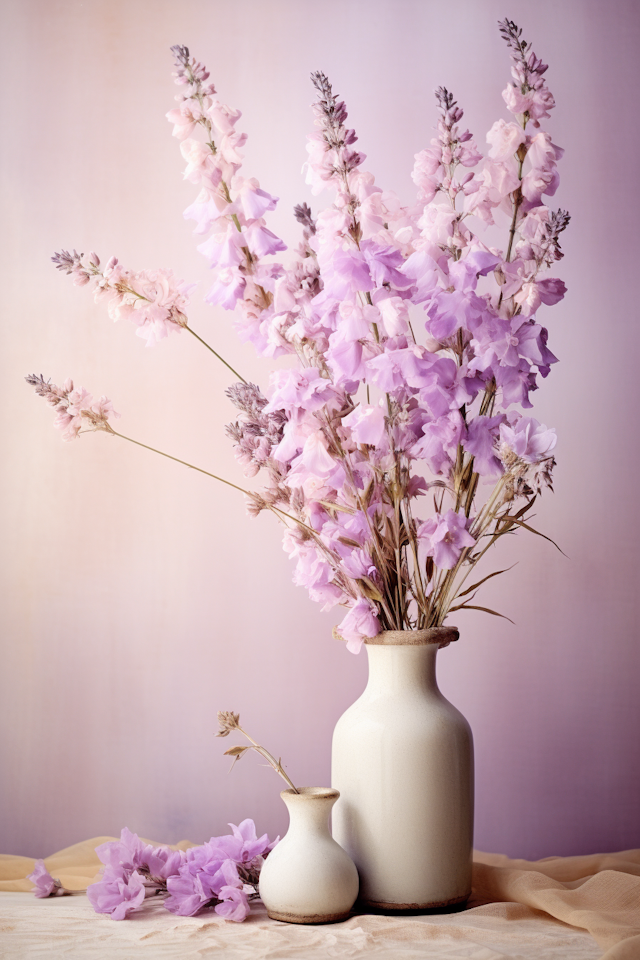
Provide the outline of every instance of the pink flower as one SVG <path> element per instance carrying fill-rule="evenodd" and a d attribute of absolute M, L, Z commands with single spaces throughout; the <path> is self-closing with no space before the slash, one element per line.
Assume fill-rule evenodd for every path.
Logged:
<path fill-rule="evenodd" d="M 392 337 L 407 333 L 408 329 L 408 319 L 409 313 L 407 304 L 405 300 L 398 296 L 379 298 L 374 301 L 380 313 L 387 335 Z"/>
<path fill-rule="evenodd" d="M 441 165 L 441 150 L 435 146 L 426 149 L 415 155 L 415 162 L 412 173 L 412 178 L 418 189 L 418 199 L 426 204 L 432 201 L 438 189 L 438 179 L 437 174 Z"/>
<path fill-rule="evenodd" d="M 327 145 L 321 134 L 313 134 L 308 137 L 306 149 L 310 159 L 303 166 L 303 172 L 306 171 L 305 182 L 311 186 L 312 193 L 316 195 L 324 189 L 327 183 L 333 176 L 335 159 L 333 152 L 327 149 Z"/>
<path fill-rule="evenodd" d="M 337 465 L 336 461 L 332 458 L 327 449 L 322 431 L 316 431 L 309 436 L 305 442 L 301 458 L 301 462 L 308 472 L 317 477 L 329 477 L 335 469 Z"/>
<path fill-rule="evenodd" d="M 246 133 L 238 133 L 234 131 L 223 136 L 219 143 L 218 152 L 219 156 L 225 161 L 229 168 L 225 173 L 228 178 L 236 168 L 240 166 L 243 156 L 240 152 L 240 147 L 242 147 L 246 141 L 247 137 Z"/>
<path fill-rule="evenodd" d="M 236 267 L 244 261 L 245 257 L 242 247 L 247 245 L 244 233 L 240 232 L 233 223 L 229 223 L 225 232 L 212 234 L 208 239 L 198 246 L 197 250 L 210 261 L 211 265 L 223 268 Z"/>
<path fill-rule="evenodd" d="M 534 101 L 534 92 L 530 91 L 522 93 L 520 87 L 509 83 L 502 93 L 502 96 L 509 111 L 517 115 L 521 115 L 531 110 L 532 105 Z"/>
<path fill-rule="evenodd" d="M 377 615 L 377 610 L 373 602 L 368 599 L 361 597 L 353 603 L 348 613 L 335 630 L 347 643 L 347 649 L 352 653 L 358 653 L 365 639 L 376 636 L 380 633 L 380 625 Z"/>
<path fill-rule="evenodd" d="M 238 192 L 238 199 L 240 203 L 244 214 L 247 219 L 259 219 L 267 212 L 275 209 L 278 199 L 260 189 L 258 181 L 254 178 L 242 180 L 242 184 Z"/>
<path fill-rule="evenodd" d="M 561 159 L 564 154 L 564 150 L 552 142 L 549 134 L 540 130 L 531 140 L 527 152 L 527 159 L 531 164 L 533 168 L 540 170 L 551 170 L 555 168 L 555 164 Z"/>
<path fill-rule="evenodd" d="M 83 428 L 88 431 L 103 430 L 110 431 L 108 420 L 110 416 L 118 418 L 119 414 L 115 412 L 110 400 L 103 396 L 97 403 L 83 387 L 74 388 L 73 380 L 67 380 L 62 388 L 43 380 L 42 376 L 30 375 L 25 378 L 29 384 L 35 387 L 37 394 L 44 397 L 58 412 L 53 426 L 63 431 L 63 440 L 69 441 L 75 439 Z"/>
<path fill-rule="evenodd" d="M 385 435 L 385 416 L 381 407 L 361 403 L 353 412 L 343 419 L 343 424 L 350 428 L 352 436 L 356 443 L 376 446 L 380 445 Z"/>
<path fill-rule="evenodd" d="M 234 133 L 234 128 L 235 124 L 242 115 L 240 111 L 223 104 L 217 100 L 213 100 L 206 112 L 208 117 L 215 125 L 222 135 L 228 135 Z"/>
<path fill-rule="evenodd" d="M 189 300 L 188 296 L 194 285 L 185 283 L 175 278 L 172 271 L 159 268 L 155 270 L 145 270 L 135 273 L 131 272 L 127 279 L 127 286 L 132 293 L 124 293 L 124 299 L 114 298 L 108 305 L 109 314 L 115 321 L 124 314 L 138 326 L 137 335 L 147 340 L 147 346 L 151 346 L 172 332 L 179 332 L 186 321 L 185 311 Z"/>
<path fill-rule="evenodd" d="M 194 183 L 198 183 L 203 174 L 215 167 L 215 163 L 213 155 L 210 148 L 203 142 L 193 139 L 186 139 L 181 142 L 180 149 L 183 157 L 187 163 L 183 176 L 186 179 Z"/>
<path fill-rule="evenodd" d="M 281 251 L 285 251 L 287 248 L 283 241 L 272 232 L 257 222 L 250 225 L 246 230 L 246 236 L 251 252 L 260 258 Z"/>
<path fill-rule="evenodd" d="M 310 413 L 315 411 L 336 397 L 337 392 L 331 381 L 323 377 L 318 369 L 313 367 L 309 367 L 301 370 L 279 370 L 272 374 L 271 381 L 272 390 L 271 399 L 265 408 L 265 413 L 281 410 L 290 413 L 301 406 Z"/>
<path fill-rule="evenodd" d="M 234 309 L 243 292 L 246 285 L 246 278 L 236 270 L 230 268 L 226 268 L 219 271 L 215 282 L 205 298 L 208 303 L 221 305 L 224 309 L 229 310 Z"/>
<path fill-rule="evenodd" d="M 182 101 L 178 107 L 173 109 L 166 114 L 167 119 L 175 125 L 171 134 L 180 140 L 183 140 L 191 134 L 203 115 L 201 104 L 195 99 L 188 98 Z"/>
<path fill-rule="evenodd" d="M 366 259 L 356 250 L 339 248 L 323 268 L 323 276 L 325 283 L 325 294 L 338 300 L 346 299 L 358 291 L 371 291 L 374 286 Z"/>
<path fill-rule="evenodd" d="M 555 278 L 547 278 L 535 281 L 531 281 L 524 283 L 521 289 L 514 297 L 514 301 L 520 305 L 522 315 L 529 318 L 539 307 L 542 303 L 552 305 L 560 301 L 566 293 L 566 286 L 563 281 Z"/>
<path fill-rule="evenodd" d="M 486 135 L 487 142 L 491 145 L 488 156 L 497 161 L 509 160 L 518 150 L 519 146 L 526 141 L 526 134 L 520 125 L 513 122 L 507 122 L 502 119 L 496 121 Z"/>
<path fill-rule="evenodd" d="M 487 161 L 483 172 L 485 189 L 487 190 L 488 194 L 494 201 L 499 202 L 517 189 L 520 184 L 514 162 L 510 160 L 499 161 Z"/>
<path fill-rule="evenodd" d="M 464 548 L 474 547 L 476 541 L 468 530 L 470 521 L 463 512 L 457 513 L 451 509 L 444 515 L 439 514 L 434 518 L 430 518 L 419 526 L 417 532 L 418 538 L 424 542 L 426 556 L 432 556 L 437 567 L 447 570 L 453 569 L 456 565 Z"/>

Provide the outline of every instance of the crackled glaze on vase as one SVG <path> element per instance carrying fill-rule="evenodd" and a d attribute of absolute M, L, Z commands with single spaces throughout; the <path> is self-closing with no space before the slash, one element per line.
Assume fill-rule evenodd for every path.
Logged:
<path fill-rule="evenodd" d="M 473 827 L 473 744 L 470 726 L 459 711 L 443 697 L 436 683 L 436 657 L 438 649 L 459 637 L 456 628 L 442 627 L 419 631 L 388 631 L 366 642 L 369 661 L 369 680 L 363 695 L 342 715 L 334 731 L 332 759 L 332 785 L 341 793 L 333 815 L 333 836 L 350 855 L 360 874 L 360 901 L 371 907 L 387 910 L 447 908 L 464 903 L 470 894 Z"/>
<path fill-rule="evenodd" d="M 336 922 L 347 918 L 356 899 L 358 891 L 358 875 L 353 862 L 344 850 L 331 836 L 329 829 L 329 815 L 340 794 L 336 789 L 303 787 L 297 795 L 292 789 L 283 791 L 281 795 L 288 809 L 290 820 L 289 831 L 269 855 L 262 868 L 259 883 L 259 892 L 270 918 L 287 922 L 313 924 Z"/>

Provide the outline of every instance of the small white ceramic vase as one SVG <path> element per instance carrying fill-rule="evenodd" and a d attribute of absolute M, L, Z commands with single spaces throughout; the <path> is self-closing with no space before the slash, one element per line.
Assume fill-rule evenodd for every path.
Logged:
<path fill-rule="evenodd" d="M 365 642 L 369 660 L 369 681 L 363 694 L 341 717 L 334 731 L 332 759 L 332 785 L 341 793 L 333 815 L 333 835 L 355 862 L 360 876 L 360 901 L 370 907 L 385 910 L 452 908 L 465 902 L 470 893 L 473 827 L 473 744 L 470 726 L 460 712 L 446 700 L 437 687 L 435 665 L 438 648 L 458 638 L 457 628 L 442 627 L 418 631 L 387 631 Z"/>
<path fill-rule="evenodd" d="M 290 818 L 289 830 L 268 856 L 262 868 L 259 881 L 259 892 L 270 918 L 293 923 L 316 924 L 336 922 L 347 918 L 358 894 L 358 874 L 353 862 L 341 846 L 332 839 L 329 828 L 330 812 L 340 793 L 336 790 L 328 788 L 302 787 L 297 794 L 291 788 L 282 792 L 281 796 L 287 806 Z"/>

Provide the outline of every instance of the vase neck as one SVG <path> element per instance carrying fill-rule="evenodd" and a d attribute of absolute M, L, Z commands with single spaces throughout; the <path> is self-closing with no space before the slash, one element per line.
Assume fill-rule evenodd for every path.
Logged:
<path fill-rule="evenodd" d="M 329 819 L 332 808 L 339 796 L 339 792 L 334 790 L 317 788 L 300 788 L 300 794 L 294 794 L 292 790 L 283 791 L 281 795 L 287 807 L 290 818 L 290 830 L 296 831 L 300 830 L 318 835 L 330 835 L 329 826 Z"/>
<path fill-rule="evenodd" d="M 435 644 L 419 645 L 366 645 L 369 663 L 369 677 L 366 692 L 371 695 L 383 695 L 424 691 L 439 692 L 436 677 L 436 659 L 438 648 Z"/>

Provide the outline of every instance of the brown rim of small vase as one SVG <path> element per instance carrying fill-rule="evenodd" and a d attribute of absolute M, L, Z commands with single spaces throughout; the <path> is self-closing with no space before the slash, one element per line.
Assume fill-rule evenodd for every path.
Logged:
<path fill-rule="evenodd" d="M 453 626 L 441 626 L 426 629 L 411 631 L 383 631 L 375 637 L 365 639 L 364 643 L 368 645 L 427 645 L 432 644 L 437 645 L 441 648 L 446 646 L 450 643 L 458 640 L 459 636 L 458 628 Z"/>
<path fill-rule="evenodd" d="M 280 794 L 283 799 L 303 800 L 308 799 L 330 799 L 337 800 L 340 795 L 339 791 L 333 788 L 313 787 L 297 787 L 297 793 L 290 788 L 283 791 Z"/>

